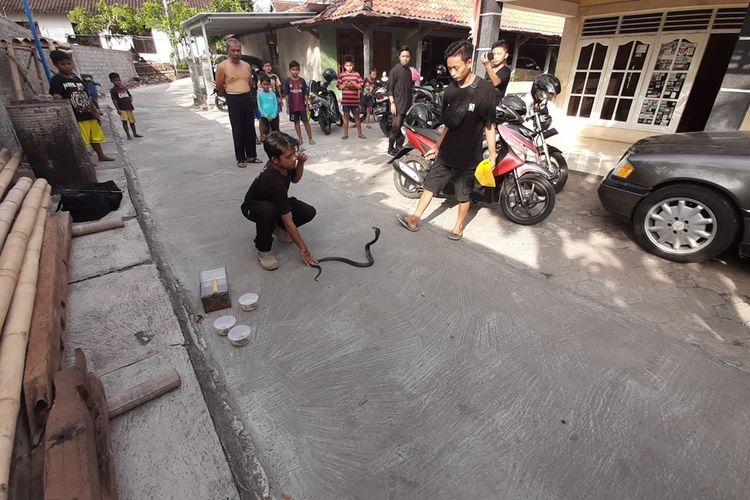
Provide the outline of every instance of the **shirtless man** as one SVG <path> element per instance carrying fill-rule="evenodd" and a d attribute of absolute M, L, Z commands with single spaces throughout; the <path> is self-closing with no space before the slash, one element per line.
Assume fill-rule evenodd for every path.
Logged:
<path fill-rule="evenodd" d="M 237 39 L 231 38 L 226 41 L 229 57 L 218 65 L 216 73 L 216 86 L 218 94 L 226 96 L 227 103 L 234 144 L 234 149 L 238 167 L 243 168 L 249 163 L 263 163 L 257 158 L 256 145 L 256 137 L 254 123 L 254 105 L 252 92 L 252 69 L 249 64 L 241 60 L 241 45 Z"/>

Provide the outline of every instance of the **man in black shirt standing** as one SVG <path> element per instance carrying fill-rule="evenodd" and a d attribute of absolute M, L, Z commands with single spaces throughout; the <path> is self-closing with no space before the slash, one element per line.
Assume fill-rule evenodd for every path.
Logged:
<path fill-rule="evenodd" d="M 486 78 L 492 83 L 496 90 L 498 103 L 505 95 L 511 75 L 511 69 L 505 64 L 509 54 L 509 46 L 505 40 L 498 40 L 492 46 L 490 54 L 492 56 L 491 60 L 486 53 L 481 56 L 481 61 L 485 67 L 487 75 Z"/>
<path fill-rule="evenodd" d="M 403 142 L 403 138 L 400 129 L 406 114 L 412 103 L 412 93 L 414 84 L 411 71 L 408 66 L 411 54 L 410 48 L 406 46 L 402 46 L 399 50 L 399 63 L 394 66 L 390 72 L 388 82 L 388 92 L 390 103 L 390 111 L 392 118 L 392 126 L 389 137 L 388 155 L 393 156 L 397 153 Z"/>
<path fill-rule="evenodd" d="M 417 231 L 420 218 L 435 194 L 440 193 L 449 182 L 453 182 L 456 198 L 459 203 L 457 221 L 448 238 L 458 242 L 462 237 L 464 223 L 470 207 L 470 197 L 474 184 L 474 171 L 482 159 L 482 149 L 483 129 L 486 135 L 489 152 L 489 159 L 494 165 L 496 157 L 494 120 L 495 108 L 495 93 L 491 84 L 486 80 L 477 77 L 471 70 L 473 48 L 469 42 L 461 40 L 450 44 L 444 54 L 447 60 L 447 66 L 454 81 L 446 88 L 443 100 L 442 116 L 447 117 L 449 113 L 463 113 L 463 117 L 455 120 L 446 119 L 446 123 L 459 122 L 452 129 L 446 126 L 435 147 L 424 155 L 429 159 L 437 157 L 424 182 L 424 190 L 413 215 L 398 214 L 397 218 L 404 227 L 413 232 Z"/>

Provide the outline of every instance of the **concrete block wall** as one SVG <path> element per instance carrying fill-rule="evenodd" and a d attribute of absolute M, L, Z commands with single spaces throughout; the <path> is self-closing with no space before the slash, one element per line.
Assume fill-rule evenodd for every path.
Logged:
<path fill-rule="evenodd" d="M 93 76 L 94 80 L 102 85 L 100 89 L 101 92 L 108 91 L 111 87 L 108 76 L 109 72 L 115 72 L 119 73 L 123 82 L 127 82 L 136 76 L 136 72 L 134 66 L 132 53 L 128 51 L 114 50 L 78 45 L 72 45 L 73 56 L 79 73 L 90 74 Z"/>
<path fill-rule="evenodd" d="M 10 62 L 5 51 L 0 51 L 0 147 L 6 147 L 10 149 L 15 149 L 19 147 L 18 142 L 4 105 L 10 100 L 14 99 L 13 92 L 13 85 L 10 70 Z M 0 39 L 23 38 L 27 38 L 31 37 L 31 33 L 6 17 L 0 16 Z"/>

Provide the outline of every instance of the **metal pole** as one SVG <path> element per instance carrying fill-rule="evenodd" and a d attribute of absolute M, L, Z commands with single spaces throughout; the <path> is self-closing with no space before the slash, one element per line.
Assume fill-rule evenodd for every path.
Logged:
<path fill-rule="evenodd" d="M 48 82 L 52 79 L 52 75 L 49 68 L 42 48 L 40 39 L 36 27 L 28 0 L 23 0 L 23 5 L 29 25 L 29 28 L 33 34 L 39 58 L 42 63 Z"/>

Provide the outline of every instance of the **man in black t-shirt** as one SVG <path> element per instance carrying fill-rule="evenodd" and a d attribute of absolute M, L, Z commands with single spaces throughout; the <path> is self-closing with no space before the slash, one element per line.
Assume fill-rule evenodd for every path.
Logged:
<path fill-rule="evenodd" d="M 491 58 L 486 54 L 481 55 L 481 62 L 485 67 L 487 75 L 486 77 L 496 89 L 497 99 L 498 104 L 505 95 L 511 75 L 511 69 L 505 64 L 509 54 L 509 46 L 505 40 L 498 40 L 492 46 L 490 54 Z"/>
<path fill-rule="evenodd" d="M 429 159 L 437 157 L 424 182 L 424 190 L 413 215 L 398 214 L 397 219 L 409 231 L 417 231 L 420 218 L 435 194 L 440 193 L 449 182 L 453 182 L 456 198 L 459 203 L 456 225 L 448 235 L 449 239 L 457 241 L 462 238 L 464 223 L 470 207 L 470 197 L 474 184 L 474 171 L 482 159 L 482 148 L 483 130 L 486 134 L 489 151 L 489 159 L 494 164 L 496 156 L 494 119 L 495 103 L 494 89 L 489 82 L 476 76 L 471 70 L 473 48 L 468 41 L 457 41 L 448 46 L 444 54 L 447 60 L 447 65 L 454 82 L 446 88 L 443 100 L 442 116 L 447 116 L 458 102 L 464 102 L 466 111 L 459 124 L 452 129 L 446 127 L 438 140 L 435 148 L 424 155 Z"/>
<path fill-rule="evenodd" d="M 307 156 L 303 153 L 297 151 L 298 142 L 289 135 L 279 132 L 271 132 L 263 143 L 264 149 L 270 159 L 264 169 L 253 182 L 246 194 L 241 209 L 243 216 L 256 223 L 256 233 L 255 244 L 261 266 L 268 271 L 279 268 L 279 262 L 271 252 L 274 234 L 280 242 L 294 243 L 298 246 L 302 260 L 310 266 L 317 263 L 308 250 L 297 228 L 312 220 L 317 212 L 313 207 L 293 197 L 288 197 L 289 183 L 298 183 L 302 176 Z"/>

